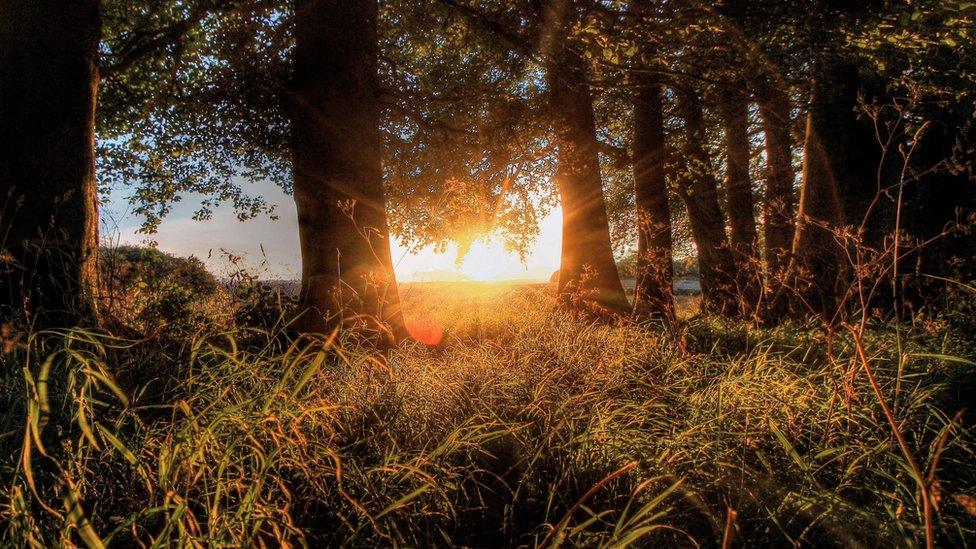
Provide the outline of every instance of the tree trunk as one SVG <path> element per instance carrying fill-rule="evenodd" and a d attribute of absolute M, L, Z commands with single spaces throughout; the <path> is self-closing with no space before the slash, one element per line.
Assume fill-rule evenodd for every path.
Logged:
<path fill-rule="evenodd" d="M 762 284 L 754 206 L 749 168 L 751 149 L 748 132 L 748 101 L 736 90 L 730 90 L 721 106 L 725 129 L 727 210 L 731 227 L 730 241 L 737 272 L 737 284 L 739 291 L 740 310 L 745 317 L 753 317 L 758 307 Z"/>
<path fill-rule="evenodd" d="M 559 153 L 556 177 L 563 213 L 561 259 L 558 293 L 565 304 L 579 298 L 594 302 L 602 308 L 619 313 L 629 311 L 629 305 L 620 280 L 612 252 L 608 219 L 604 199 L 598 154 L 598 146 L 591 92 L 586 80 L 586 70 L 582 59 L 561 41 L 555 41 L 547 69 L 550 106 L 554 124 L 554 135 Z"/>
<path fill-rule="evenodd" d="M 835 233 L 843 227 L 843 211 L 839 197 L 834 165 L 823 141 L 843 137 L 836 135 L 832 110 L 824 107 L 829 104 L 822 96 L 830 90 L 817 81 L 814 85 L 813 95 L 807 121 L 804 142 L 804 159 L 797 225 L 792 250 L 793 260 L 790 272 L 790 283 L 797 299 L 794 309 L 800 315 L 811 313 L 831 319 L 838 310 L 838 288 L 845 260 L 843 249 L 837 242 Z"/>
<path fill-rule="evenodd" d="M 738 311 L 735 264 L 726 235 L 724 218 L 719 204 L 717 183 L 706 147 L 706 136 L 702 106 L 698 96 L 690 92 L 679 93 L 679 105 L 685 128 L 685 137 L 683 145 L 686 165 L 683 174 L 679 177 L 678 190 L 687 207 L 693 238 L 697 247 L 702 291 L 702 306 L 705 311 L 730 316 L 736 315 Z"/>
<path fill-rule="evenodd" d="M 97 0 L 54 2 L 31 0 L 0 0 L 0 201 L 0 250 L 5 251 L 0 271 L 0 321 L 24 312 L 39 326 L 67 326 L 97 315 L 98 270 L 97 266 L 98 224 L 94 121 L 98 81 L 99 6 Z"/>
<path fill-rule="evenodd" d="M 788 302 L 780 297 L 788 284 L 787 275 L 795 229 L 792 153 L 791 106 L 789 95 L 774 78 L 767 78 L 765 85 L 757 96 L 764 137 L 766 161 L 765 172 L 765 189 L 762 206 L 766 284 L 764 285 L 765 305 L 760 313 L 764 322 L 777 323 L 788 313 Z"/>
<path fill-rule="evenodd" d="M 881 189 L 896 182 L 898 170 L 890 157 L 897 157 L 897 150 L 889 151 L 889 161 L 882 168 L 879 182 L 879 165 L 882 160 L 882 146 L 878 143 L 873 122 L 858 112 L 861 98 L 870 103 L 883 94 L 866 78 L 862 80 L 858 63 L 848 60 L 829 62 L 817 77 L 821 83 L 819 98 L 814 97 L 817 117 L 815 129 L 830 161 L 840 200 L 845 225 L 865 228 L 863 235 L 866 243 L 880 250 L 884 245 L 884 241 L 894 231 L 895 205 L 893 200 L 881 195 Z"/>
<path fill-rule="evenodd" d="M 641 80 L 634 104 L 634 184 L 638 237 L 637 260 L 637 276 L 634 300 L 634 313 L 638 316 L 650 316 L 673 321 L 675 317 L 673 294 L 673 271 L 671 221 L 665 170 L 666 150 L 663 109 L 663 87 L 655 77 L 640 75 Z"/>
<path fill-rule="evenodd" d="M 376 327 L 379 322 L 389 327 L 395 338 L 406 334 L 392 263 L 381 168 L 382 150 L 379 125 L 377 58 L 377 2 L 365 0 L 299 0 L 296 10 L 294 69 L 290 93 L 292 112 L 292 144 L 295 201 L 297 206 L 302 258 L 302 285 L 299 303 L 304 312 L 300 325 L 304 331 L 326 333 L 339 324 Z"/>
<path fill-rule="evenodd" d="M 792 245 L 794 229 L 794 202 L 790 102 L 788 94 L 775 83 L 769 83 L 758 101 L 765 143 L 766 163 L 764 200 L 762 206 L 764 222 L 766 276 L 775 283 L 780 283 L 789 261 L 789 255 Z"/>

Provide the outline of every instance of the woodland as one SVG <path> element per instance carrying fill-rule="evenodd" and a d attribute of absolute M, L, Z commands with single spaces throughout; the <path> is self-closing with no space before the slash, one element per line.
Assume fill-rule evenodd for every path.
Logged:
<path fill-rule="evenodd" d="M 0 0 L 0 547 L 338 546 L 585 547 L 972 546 L 976 538 L 976 3 L 961 0 L 193 0 Z M 269 181 L 294 198 L 302 275 L 294 293 L 241 268 L 228 278 L 213 276 L 202 261 L 144 247 L 107 245 L 99 214 L 110 196 L 123 193 L 149 239 L 181 202 L 197 201 L 194 218 L 204 224 L 218 208 L 232 208 L 239 220 L 279 216 L 279 207 L 254 190 Z M 398 283 L 391 243 L 471 254 L 488 234 L 525 260 L 540 232 L 540 219 L 561 209 L 559 267 L 549 283 Z M 700 291 L 678 296 L 674 284 L 690 263 Z"/>

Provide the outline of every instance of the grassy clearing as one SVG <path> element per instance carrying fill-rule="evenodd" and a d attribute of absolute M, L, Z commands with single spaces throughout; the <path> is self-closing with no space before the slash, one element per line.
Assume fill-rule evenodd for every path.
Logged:
<path fill-rule="evenodd" d="M 431 345 L 408 343 L 383 358 L 369 357 L 349 341 L 292 341 L 278 330 L 208 329 L 193 336 L 133 343 L 82 332 L 32 335 L 28 347 L 3 354 L 0 428 L 0 545 L 170 545 L 531 546 L 720 545 L 726 535 L 745 545 L 912 546 L 924 539 L 917 485 L 857 361 L 849 335 L 826 339 L 813 327 L 789 326 L 762 332 L 709 319 L 687 321 L 684 352 L 658 327 L 595 325 L 556 310 L 545 288 L 417 285 L 404 290 L 408 323 L 441 342 Z M 906 356 L 900 378 L 892 328 L 875 325 L 865 343 L 875 373 L 922 468 L 937 479 L 938 540 L 945 545 L 972 544 L 976 533 L 976 446 L 971 417 L 955 416 L 975 386 L 969 327 L 952 319 L 929 319 L 904 332 Z"/>

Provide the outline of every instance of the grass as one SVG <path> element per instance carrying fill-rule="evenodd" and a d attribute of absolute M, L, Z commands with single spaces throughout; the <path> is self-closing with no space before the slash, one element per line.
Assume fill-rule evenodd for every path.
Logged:
<path fill-rule="evenodd" d="M 725 538 L 742 545 L 913 546 L 924 542 L 924 527 L 918 485 L 859 362 L 852 336 L 841 333 L 827 339 L 813 326 L 784 326 L 766 332 L 709 318 L 685 319 L 682 349 L 661 327 L 596 325 L 556 309 L 546 287 L 471 285 L 413 285 L 403 291 L 408 323 L 432 344 L 407 343 L 384 357 L 372 357 L 348 341 L 291 340 L 278 329 L 213 328 L 168 340 L 129 342 L 82 331 L 29 335 L 25 346 L 2 355 L 3 388 L 0 417 L 0 545 L 218 546 L 628 546 L 720 546 Z M 957 415 L 974 387 L 972 333 L 950 318 L 930 318 L 903 329 L 905 356 L 900 381 L 893 327 L 873 325 L 862 342 L 873 372 L 920 467 L 932 480 L 937 542 L 944 545 L 972 545 L 976 539 L 976 445 L 971 416 Z"/>

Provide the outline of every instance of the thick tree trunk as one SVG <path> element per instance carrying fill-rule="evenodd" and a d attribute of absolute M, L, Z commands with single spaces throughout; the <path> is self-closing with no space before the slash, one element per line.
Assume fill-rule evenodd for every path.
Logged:
<path fill-rule="evenodd" d="M 836 237 L 844 223 L 843 211 L 839 197 L 835 169 L 828 148 L 824 145 L 826 140 L 844 138 L 837 135 L 833 110 L 825 107 L 830 104 L 823 95 L 831 90 L 818 81 L 815 85 L 805 131 L 803 168 L 798 217 L 792 251 L 793 260 L 790 271 L 790 283 L 796 298 L 794 309 L 800 316 L 811 312 L 831 320 L 837 311 L 840 285 L 845 262 L 844 251 Z"/>
<path fill-rule="evenodd" d="M 693 238 L 697 247 L 702 290 L 703 294 L 702 306 L 705 311 L 733 317 L 739 312 L 736 281 L 736 269 L 725 230 L 725 222 L 719 203 L 717 183 L 705 144 L 706 134 L 701 102 L 698 96 L 689 92 L 679 93 L 679 105 L 685 128 L 685 137 L 683 145 L 686 165 L 683 174 L 679 177 L 678 190 L 687 207 Z"/>
<path fill-rule="evenodd" d="M 294 72 L 291 87 L 294 193 L 298 215 L 303 272 L 300 305 L 304 311 L 300 328 L 312 332 L 328 332 L 340 322 L 375 326 L 378 320 L 389 327 L 396 338 L 406 334 L 391 257 L 381 166 L 382 150 L 379 126 L 377 59 L 377 2 L 368 0 L 299 0 L 296 10 Z"/>
<path fill-rule="evenodd" d="M 547 69 L 547 81 L 555 138 L 559 152 L 556 177 L 563 213 L 561 259 L 558 292 L 563 302 L 570 302 L 577 298 L 594 301 L 601 307 L 614 312 L 625 312 L 630 308 L 620 280 L 612 252 L 608 219 L 604 199 L 598 155 L 598 146 L 591 93 L 587 83 L 585 66 L 581 58 L 560 41 L 556 41 Z"/>
<path fill-rule="evenodd" d="M 851 282 L 844 279 L 850 263 L 843 245 L 837 242 L 838 233 L 846 226 L 857 227 L 864 226 L 863 241 L 871 247 L 880 249 L 883 240 L 893 227 L 891 203 L 879 195 L 878 169 L 881 158 L 881 151 L 870 121 L 859 118 L 856 111 L 863 87 L 859 77 L 857 65 L 848 61 L 822 61 L 815 66 L 814 82 L 805 138 L 803 177 L 797 227 L 792 251 L 797 264 L 790 272 L 790 279 L 797 291 L 797 314 L 814 313 L 833 320 L 837 312 L 843 286 Z M 876 195 L 882 199 L 875 203 Z"/>
<path fill-rule="evenodd" d="M 786 268 L 789 263 L 789 255 L 792 245 L 794 229 L 794 203 L 791 124 L 790 113 L 790 100 L 786 91 L 772 83 L 767 85 L 758 99 L 759 110 L 764 135 L 766 156 L 765 189 L 762 207 L 764 229 L 766 274 L 775 285 L 781 283 Z"/>
<path fill-rule="evenodd" d="M 737 283 L 739 291 L 740 309 L 744 316 L 753 317 L 758 308 L 762 285 L 757 233 L 749 165 L 751 154 L 751 149 L 748 132 L 748 101 L 736 90 L 730 90 L 726 101 L 721 105 L 725 134 L 726 164 L 726 202 L 730 225 L 730 241 L 737 272 Z"/>
<path fill-rule="evenodd" d="M 665 170 L 666 150 L 663 109 L 663 86 L 653 77 L 641 76 L 642 84 L 637 93 L 634 106 L 634 173 L 635 201 L 638 235 L 637 262 L 637 276 L 634 300 L 634 313 L 638 316 L 651 316 L 673 321 L 675 317 L 673 293 L 673 251 L 671 219 Z"/>
<path fill-rule="evenodd" d="M 0 250 L 5 250 L 0 266 L 0 321 L 25 311 L 39 325 L 70 325 L 97 315 L 98 272 L 97 268 L 98 224 L 94 121 L 98 80 L 99 6 L 97 0 L 79 0 L 64 3 L 33 0 L 0 0 L 0 202 Z"/>
<path fill-rule="evenodd" d="M 896 150 L 889 151 L 889 161 L 882 169 L 879 182 L 879 165 L 882 160 L 882 146 L 878 143 L 873 121 L 859 113 L 861 98 L 870 103 L 882 94 L 868 80 L 861 78 L 859 64 L 849 60 L 829 62 L 816 78 L 821 83 L 819 97 L 814 97 L 816 111 L 815 130 L 830 160 L 844 217 L 844 224 L 857 228 L 863 226 L 865 242 L 878 249 L 882 248 L 884 239 L 891 235 L 894 228 L 894 200 L 881 195 L 881 189 L 896 182 L 898 169 L 892 170 L 891 158 L 898 156 Z"/>
<path fill-rule="evenodd" d="M 885 239 L 894 229 L 894 201 L 884 195 L 881 190 L 892 182 L 891 165 L 881 166 L 882 152 L 871 121 L 857 114 L 861 95 L 871 101 L 870 86 L 860 78 L 858 64 L 845 60 L 825 60 L 815 64 L 813 88 L 804 147 L 804 169 L 797 227 L 793 247 L 796 265 L 790 272 L 791 283 L 799 289 L 796 307 L 797 314 L 812 312 L 833 320 L 838 310 L 841 289 L 852 282 L 845 277 L 852 266 L 844 245 L 838 244 L 836 236 L 846 226 L 859 230 L 862 226 L 861 243 L 877 251 L 883 249 Z M 889 294 L 874 295 L 873 306 L 880 306 Z M 858 276 L 859 268 L 851 274 Z"/>

